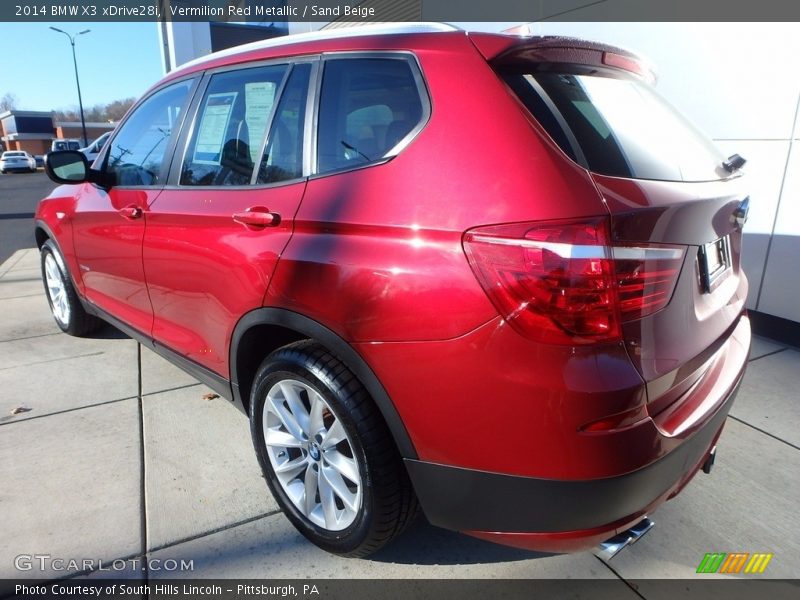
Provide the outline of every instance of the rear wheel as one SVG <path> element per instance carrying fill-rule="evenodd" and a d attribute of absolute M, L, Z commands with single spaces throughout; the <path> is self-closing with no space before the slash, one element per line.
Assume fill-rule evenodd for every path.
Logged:
<path fill-rule="evenodd" d="M 301 534 L 326 551 L 348 556 L 365 556 L 380 548 L 404 530 L 416 514 L 417 504 L 408 476 L 382 417 L 363 386 L 343 364 L 323 347 L 309 340 L 284 347 L 270 355 L 259 368 L 251 393 L 251 430 L 257 455 L 269 487 L 284 512 Z"/>
<path fill-rule="evenodd" d="M 61 330 L 73 336 L 83 336 L 99 328 L 104 322 L 85 311 L 75 291 L 63 260 L 56 246 L 51 240 L 47 240 L 42 246 L 40 253 L 42 274 L 44 283 L 45 291 L 54 319 Z"/>

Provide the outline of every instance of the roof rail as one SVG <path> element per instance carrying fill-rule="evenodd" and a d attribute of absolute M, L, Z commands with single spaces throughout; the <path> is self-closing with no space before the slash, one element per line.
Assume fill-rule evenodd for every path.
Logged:
<path fill-rule="evenodd" d="M 366 25 L 361 25 L 289 35 L 245 44 L 220 51 L 189 61 L 179 66 L 177 70 L 198 65 L 210 60 L 230 56 L 250 51 L 278 47 L 296 43 L 375 35 L 404 34 L 460 31 L 458 27 L 443 23 L 423 22 L 421 23 L 386 23 Z"/>

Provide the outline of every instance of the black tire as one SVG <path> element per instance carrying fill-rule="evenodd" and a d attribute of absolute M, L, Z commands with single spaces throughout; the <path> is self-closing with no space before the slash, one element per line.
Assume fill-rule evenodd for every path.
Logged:
<path fill-rule="evenodd" d="M 348 557 L 363 557 L 375 552 L 405 530 L 417 515 L 418 505 L 410 480 L 387 427 L 379 411 L 361 384 L 342 362 L 320 345 L 311 341 L 301 341 L 281 348 L 265 359 L 259 368 L 252 389 L 250 401 L 251 432 L 257 456 L 269 488 L 287 517 L 303 536 L 326 551 Z M 351 523 L 342 529 L 336 530 L 314 523 L 290 498 L 273 468 L 264 435 L 264 416 L 268 394 L 280 382 L 305 385 L 321 396 L 330 411 L 327 418 L 339 421 L 347 436 L 343 443 L 347 453 L 350 447 L 360 475 L 361 501 Z M 331 472 L 321 440 L 315 458 L 320 463 L 312 465 L 312 449 L 301 450 L 321 483 L 322 471 Z M 323 507 L 321 487 L 314 486 L 316 497 L 318 511 Z M 311 414 L 309 395 L 302 399 L 306 408 Z"/>
<path fill-rule="evenodd" d="M 50 240 L 46 240 L 42 246 L 40 252 L 40 262 L 45 294 L 55 321 L 61 330 L 71 335 L 81 337 L 93 332 L 103 325 L 103 321 L 94 316 L 87 313 L 80 302 L 65 264 L 56 245 Z M 52 264 L 55 269 L 51 275 L 59 275 L 63 287 L 64 301 L 66 308 L 65 314 L 61 314 L 54 306 L 54 299 L 51 295 L 51 289 L 48 283 L 48 276 L 47 271 L 48 257 L 52 257 Z"/>

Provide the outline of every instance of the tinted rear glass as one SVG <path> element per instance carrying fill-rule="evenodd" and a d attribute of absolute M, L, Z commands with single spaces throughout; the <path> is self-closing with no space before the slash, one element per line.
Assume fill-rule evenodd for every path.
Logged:
<path fill-rule="evenodd" d="M 727 173 L 720 167 L 725 157 L 710 142 L 669 105 L 647 84 L 635 78 L 616 73 L 548 71 L 515 68 L 501 73 L 506 82 L 553 139 L 570 157 L 598 174 L 629 178 L 671 181 L 704 181 L 720 179 Z"/>
<path fill-rule="evenodd" d="M 326 60 L 322 85 L 319 116 L 318 149 L 318 171 L 322 173 L 355 167 L 381 160 L 417 127 L 423 116 L 423 102 L 414 75 L 415 68 L 409 60 L 393 58 L 347 58 Z"/>

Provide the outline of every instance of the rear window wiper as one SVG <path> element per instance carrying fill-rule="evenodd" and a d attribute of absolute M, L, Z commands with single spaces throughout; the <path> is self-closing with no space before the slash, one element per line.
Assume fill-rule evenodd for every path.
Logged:
<path fill-rule="evenodd" d="M 746 163 L 746 159 L 745 159 L 738 154 L 734 154 L 727 158 L 722 164 L 723 168 L 730 173 L 737 171 Z"/>

